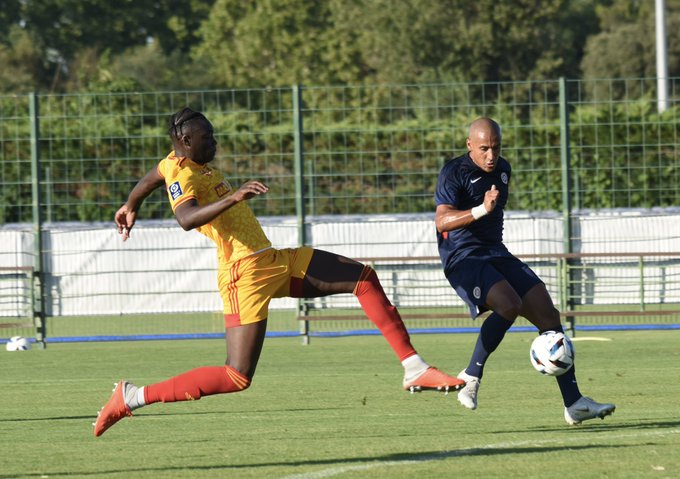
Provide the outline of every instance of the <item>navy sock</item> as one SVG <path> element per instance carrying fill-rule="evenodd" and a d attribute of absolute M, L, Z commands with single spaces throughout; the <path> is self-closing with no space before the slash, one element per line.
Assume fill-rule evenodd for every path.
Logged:
<path fill-rule="evenodd" d="M 560 376 L 556 377 L 557 382 L 562 396 L 565 407 L 569 407 L 579 399 L 582 395 L 578 386 L 575 374 L 575 363 L 567 372 Z M 562 326 L 558 327 L 553 330 L 560 332 L 564 332 Z"/>
<path fill-rule="evenodd" d="M 563 400 L 565 407 L 569 407 L 578 400 L 582 396 L 577 383 L 575 373 L 575 365 L 573 365 L 566 373 L 556 378 Z"/>
<path fill-rule="evenodd" d="M 488 316 L 481 327 L 477 342 L 468 366 L 466 369 L 467 374 L 477 377 L 481 379 L 483 375 L 484 364 L 490 355 L 499 345 L 508 329 L 512 326 L 513 322 L 506 319 L 495 312 Z"/>

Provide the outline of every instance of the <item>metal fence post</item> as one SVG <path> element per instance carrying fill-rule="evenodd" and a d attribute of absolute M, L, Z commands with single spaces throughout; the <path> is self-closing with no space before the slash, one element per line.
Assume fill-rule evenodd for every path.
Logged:
<path fill-rule="evenodd" d="M 32 218 L 34 242 L 33 294 L 33 318 L 37 343 L 40 348 L 45 348 L 46 328 L 44 285 L 43 256 L 41 201 L 41 185 L 39 141 L 40 137 L 39 122 L 39 102 L 37 93 L 33 92 L 29 94 L 29 106 L 31 141 L 30 139 L 31 151 L 32 204 Z"/>
<path fill-rule="evenodd" d="M 563 233 L 564 253 L 573 253 L 572 232 L 572 207 L 571 196 L 572 190 L 571 177 L 571 173 L 569 125 L 569 112 L 567 80 L 561 76 L 559 80 L 560 144 L 561 168 L 562 202 L 563 222 Z M 560 307 L 572 310 L 573 306 L 573 297 L 574 279 L 573 268 L 571 268 L 572 259 L 567 259 L 565 263 L 567 271 L 567 291 L 565 303 Z M 575 316 L 566 316 L 572 336 L 575 335 Z"/>
<path fill-rule="evenodd" d="M 295 201 L 295 206 L 297 219 L 298 241 L 298 246 L 304 246 L 307 241 L 306 235 L 305 214 L 304 151 L 303 120 L 302 107 L 303 109 L 302 89 L 302 85 L 296 85 L 292 86 L 293 100 L 294 146 Z M 299 319 L 299 331 L 302 338 L 303 345 L 308 345 L 310 340 L 309 333 L 309 321 L 306 319 Z M 304 299 L 298 299 L 297 313 L 298 319 L 307 316 L 308 308 Z"/>

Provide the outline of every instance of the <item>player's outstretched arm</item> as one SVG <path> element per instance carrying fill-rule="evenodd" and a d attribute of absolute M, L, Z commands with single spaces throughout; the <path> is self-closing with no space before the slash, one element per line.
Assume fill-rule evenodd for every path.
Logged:
<path fill-rule="evenodd" d="M 130 237 L 130 232 L 136 221 L 137 212 L 144 200 L 156 189 L 164 184 L 164 179 L 157 170 L 155 166 L 137 183 L 130 193 L 126 202 L 115 214 L 114 218 L 118 231 L 122 236 L 124 242 Z"/>
<path fill-rule="evenodd" d="M 203 205 L 199 205 L 195 199 L 188 200 L 178 206 L 175 210 L 175 215 L 180 226 L 187 231 L 205 225 L 214 219 L 220 214 L 242 201 L 247 200 L 255 196 L 268 192 L 268 187 L 259 181 L 251 180 L 242 185 L 236 192 L 213 203 Z"/>

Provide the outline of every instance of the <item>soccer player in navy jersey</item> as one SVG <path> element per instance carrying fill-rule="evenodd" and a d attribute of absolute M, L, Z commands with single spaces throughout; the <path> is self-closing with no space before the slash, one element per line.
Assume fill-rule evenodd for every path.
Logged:
<path fill-rule="evenodd" d="M 509 162 L 501 157 L 501 128 L 496 122 L 488 118 L 479 118 L 471 124 L 466 144 L 469 152 L 447 162 L 440 172 L 435 194 L 438 247 L 446 276 L 453 288 L 469 307 L 473 319 L 485 311 L 492 312 L 483 322 L 469 365 L 457 376 L 467 383 L 458 393 L 458 400 L 468 409 L 476 409 L 478 392 L 487 359 L 498 346 L 516 318 L 521 315 L 536 326 L 541 333 L 548 330 L 563 331 L 559 313 L 555 307 L 543 282 L 527 265 L 512 255 L 503 243 L 503 211 L 507 202 L 512 171 Z M 572 425 L 598 417 L 602 418 L 614 412 L 615 404 L 598 403 L 582 395 L 577 384 L 574 366 L 568 372 L 556 378 L 564 403 L 564 416 L 567 423 Z"/>

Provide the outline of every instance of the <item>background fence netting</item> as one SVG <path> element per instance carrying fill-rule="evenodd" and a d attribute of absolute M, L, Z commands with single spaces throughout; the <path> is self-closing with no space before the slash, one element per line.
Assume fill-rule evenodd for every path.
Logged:
<path fill-rule="evenodd" d="M 279 88 L 164 92 L 130 92 L 65 95 L 0 96 L 0 213 L 2 244 L 0 251 L 0 318 L 17 329 L 3 326 L 0 337 L 18 331 L 29 336 L 37 305 L 49 324 L 48 337 L 87 337 L 112 335 L 221 334 L 222 322 L 214 275 L 214 250 L 200 235 L 179 231 L 161 190 L 144 202 L 140 225 L 131 241 L 121 246 L 110 221 L 136 180 L 168 153 L 166 117 L 186 105 L 204 112 L 214 124 L 219 147 L 216 163 L 234 185 L 256 177 L 271 186 L 269 194 L 250 203 L 277 247 L 297 246 L 301 241 L 374 263 L 389 295 L 413 325 L 435 328 L 470 324 L 459 301 L 444 281 L 435 254 L 432 195 L 439 170 L 448 157 L 464 152 L 468 124 L 478 116 L 493 116 L 503 127 L 503 155 L 514 165 L 505 236 L 513 252 L 523 256 L 541 273 L 559 307 L 579 324 L 673 324 L 678 322 L 676 256 L 679 232 L 680 180 L 677 97 L 673 93 L 668 110 L 657 112 L 653 78 L 587 80 Z M 298 334 L 298 316 L 353 316 L 358 312 L 351 296 L 301 303 L 283 300 L 273 303 L 271 330 Z M 333 330 L 364 327 L 362 321 L 312 319 L 310 328 Z M 677 92 L 678 79 L 670 79 L 670 91 Z"/>

